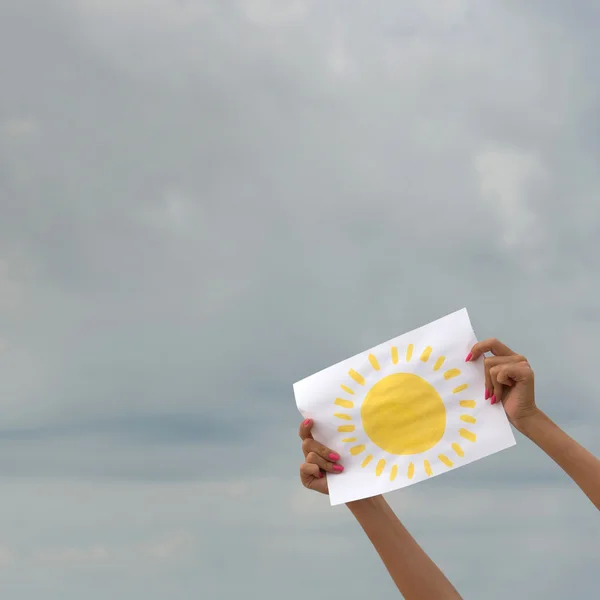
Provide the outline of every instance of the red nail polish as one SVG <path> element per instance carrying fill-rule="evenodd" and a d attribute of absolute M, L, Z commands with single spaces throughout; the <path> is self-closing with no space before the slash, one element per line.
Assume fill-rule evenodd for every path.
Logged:
<path fill-rule="evenodd" d="M 469 362 L 471 359 L 473 355 L 472 356 L 472 352 L 469 352 L 469 353 L 466 358 L 465 361 L 465 362 Z"/>
<path fill-rule="evenodd" d="M 308 427 L 312 422 L 312 420 L 311 419 L 307 419 L 303 422 L 303 426 L 306 427 Z"/>
<path fill-rule="evenodd" d="M 341 458 L 340 457 L 337 453 L 330 453 L 329 455 L 329 459 L 333 461 L 337 461 Z"/>
<path fill-rule="evenodd" d="M 488 389 L 486 387 L 485 392 L 485 400 L 488 400 L 490 397 L 490 393 Z"/>
<path fill-rule="evenodd" d="M 344 469 L 345 468 L 341 465 L 334 465 L 333 468 L 335 472 L 341 473 Z"/>
<path fill-rule="evenodd" d="M 319 471 L 318 477 L 319 479 L 323 478 L 324 475 L 323 472 Z"/>
<path fill-rule="evenodd" d="M 497 401 L 495 394 L 493 395 L 492 395 L 491 399 L 491 403 L 492 405 L 496 403 Z"/>

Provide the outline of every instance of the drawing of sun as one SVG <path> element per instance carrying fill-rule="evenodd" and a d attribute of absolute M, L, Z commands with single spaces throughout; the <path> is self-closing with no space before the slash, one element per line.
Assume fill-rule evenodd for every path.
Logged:
<path fill-rule="evenodd" d="M 338 432 L 345 435 L 341 441 L 348 446 L 349 454 L 360 459 L 362 468 L 374 468 L 375 477 L 388 476 L 392 482 L 400 476 L 413 480 L 418 470 L 428 476 L 451 468 L 464 457 L 469 445 L 477 443 L 477 435 L 473 430 L 477 420 L 472 414 L 477 405 L 476 401 L 466 397 L 468 384 L 460 382 L 461 370 L 446 364 L 446 356 L 432 358 L 433 348 L 427 345 L 418 356 L 412 343 L 400 352 L 398 347 L 392 345 L 387 356 L 380 358 L 385 365 L 384 375 L 378 358 L 372 352 L 360 372 L 350 368 L 347 381 L 340 386 L 344 394 L 335 399 L 335 418 L 339 420 Z M 374 455 L 382 456 L 374 463 Z M 449 407 L 457 408 L 450 415 Z"/>

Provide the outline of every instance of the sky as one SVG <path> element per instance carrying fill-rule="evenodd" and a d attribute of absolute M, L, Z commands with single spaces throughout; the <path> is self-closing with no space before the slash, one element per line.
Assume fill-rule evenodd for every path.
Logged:
<path fill-rule="evenodd" d="M 580 442 L 600 455 L 597 349 L 599 342 L 600 171 L 598 58 L 600 7 L 583 0 L 476 1 L 318 0 L 2 0 L 0 7 L 0 493 L 0 589 L 5 599 L 30 600 L 207 598 L 215 600 L 398 597 L 388 575 L 348 510 L 302 488 L 297 477 L 301 456 L 292 384 L 316 371 L 463 307 L 468 307 L 478 338 L 497 337 L 528 357 L 535 371 L 538 405 Z M 593 506 L 559 469 L 519 433 L 515 447 L 452 473 L 388 495 L 396 513 L 467 599 L 587 597 L 598 585 L 600 522 Z"/>

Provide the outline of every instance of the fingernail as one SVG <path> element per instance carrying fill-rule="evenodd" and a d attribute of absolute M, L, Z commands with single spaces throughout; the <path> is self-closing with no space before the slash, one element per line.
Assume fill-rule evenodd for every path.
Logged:
<path fill-rule="evenodd" d="M 488 389 L 486 387 L 485 392 L 485 400 L 489 399 L 490 397 L 490 393 Z"/>
<path fill-rule="evenodd" d="M 312 420 L 311 419 L 307 419 L 303 422 L 303 426 L 306 427 L 308 427 L 312 422 Z"/>
<path fill-rule="evenodd" d="M 344 467 L 341 465 L 334 465 L 333 468 L 334 471 L 340 473 L 344 470 Z"/>
<path fill-rule="evenodd" d="M 466 358 L 465 361 L 465 362 L 469 362 L 471 359 L 473 355 L 472 356 L 472 352 L 469 352 L 469 353 Z"/>
<path fill-rule="evenodd" d="M 492 395 L 491 399 L 491 403 L 492 405 L 496 403 L 497 402 L 495 394 L 493 395 Z"/>
<path fill-rule="evenodd" d="M 323 472 L 319 471 L 319 475 L 318 476 L 319 478 L 323 478 L 324 475 Z"/>
<path fill-rule="evenodd" d="M 329 455 L 329 459 L 333 461 L 338 461 L 340 458 L 339 454 L 335 453 L 330 453 Z"/>

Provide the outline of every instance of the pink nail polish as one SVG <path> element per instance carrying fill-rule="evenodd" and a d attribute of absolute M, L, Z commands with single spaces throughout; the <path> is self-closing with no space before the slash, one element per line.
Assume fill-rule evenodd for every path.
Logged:
<path fill-rule="evenodd" d="M 493 396 L 492 394 L 491 400 L 491 404 L 494 405 L 497 401 L 495 394 Z"/>
<path fill-rule="evenodd" d="M 341 473 L 344 469 L 345 468 L 341 465 L 334 465 L 333 468 L 335 472 Z"/>
<path fill-rule="evenodd" d="M 303 422 L 303 426 L 306 427 L 308 427 L 312 422 L 312 420 L 311 419 L 307 419 Z"/>
<path fill-rule="evenodd" d="M 318 476 L 319 479 L 323 478 L 324 475 L 323 474 L 320 470 Z"/>
<path fill-rule="evenodd" d="M 488 389 L 486 387 L 485 392 L 485 400 L 488 400 L 490 397 L 490 393 Z"/>
<path fill-rule="evenodd" d="M 329 455 L 329 459 L 332 461 L 337 461 L 341 458 L 340 457 L 337 453 L 330 453 Z"/>
<path fill-rule="evenodd" d="M 466 358 L 465 361 L 465 362 L 469 362 L 471 359 L 473 355 L 472 356 L 472 352 L 469 352 L 469 353 Z"/>

